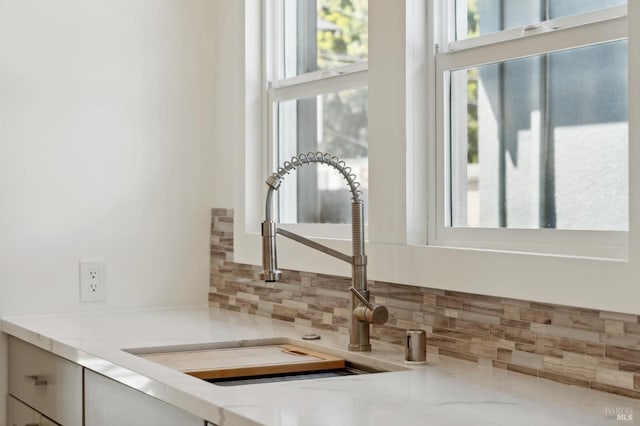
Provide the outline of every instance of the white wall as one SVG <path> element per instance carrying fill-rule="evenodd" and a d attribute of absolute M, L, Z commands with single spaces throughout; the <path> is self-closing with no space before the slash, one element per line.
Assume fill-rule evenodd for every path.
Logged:
<path fill-rule="evenodd" d="M 244 127 L 245 119 L 245 101 L 244 94 L 245 76 L 243 72 L 245 60 L 244 17 L 244 0 L 215 0 L 219 12 L 214 36 L 215 50 L 219 58 L 219 63 L 216 69 L 216 86 L 215 95 L 212 99 L 215 110 L 216 121 L 215 136 L 215 158 L 223 160 L 215 162 L 213 171 L 216 184 L 215 207 L 224 208 L 233 208 L 235 198 L 244 184 L 244 177 L 242 171 L 237 168 L 237 163 L 240 159 L 241 153 L 240 147 L 245 135 Z M 260 74 L 254 77 L 262 84 L 262 80 Z M 260 4 L 254 6 L 259 15 Z"/>
<path fill-rule="evenodd" d="M 213 190 L 218 154 L 226 149 L 213 147 L 216 134 L 214 103 L 216 66 L 215 41 L 217 3 L 209 0 L 59 0 L 52 2 L 29 0 L 0 0 L 0 316 L 119 308 L 206 304 L 209 278 L 209 241 L 210 207 L 231 204 L 228 200 L 217 201 Z M 82 259 L 104 259 L 107 263 L 107 303 L 80 304 L 78 293 L 78 261 Z M 0 338 L 0 419 L 5 419 L 6 369 L 6 341 Z"/>

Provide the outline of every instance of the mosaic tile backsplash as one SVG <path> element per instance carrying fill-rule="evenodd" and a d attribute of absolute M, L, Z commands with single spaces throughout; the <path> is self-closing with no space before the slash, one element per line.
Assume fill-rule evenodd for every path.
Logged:
<path fill-rule="evenodd" d="M 406 329 L 421 328 L 427 332 L 427 348 L 429 352 L 566 383 L 595 389 L 640 399 L 640 316 L 458 292 L 375 281 L 370 281 L 372 301 L 387 306 L 390 314 L 388 324 L 372 327 L 372 338 L 402 345 Z M 212 212 L 211 245 L 211 275 L 209 302 L 211 307 L 249 313 L 345 334 L 349 333 L 349 278 L 286 270 L 279 283 L 265 283 L 259 280 L 260 267 L 233 262 L 233 210 L 215 208 Z"/>

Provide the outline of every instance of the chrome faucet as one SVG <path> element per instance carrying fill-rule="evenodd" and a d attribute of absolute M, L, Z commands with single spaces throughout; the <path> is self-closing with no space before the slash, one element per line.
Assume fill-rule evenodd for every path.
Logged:
<path fill-rule="evenodd" d="M 277 268 L 276 235 L 279 234 L 302 244 L 346 262 L 352 265 L 352 283 L 349 289 L 351 293 L 351 319 L 350 342 L 348 347 L 350 351 L 371 351 L 369 324 L 384 324 L 388 318 L 388 311 L 386 307 L 371 303 L 367 283 L 367 276 L 366 272 L 367 260 L 364 247 L 364 226 L 363 203 L 356 176 L 351 173 L 351 168 L 336 157 L 319 152 L 314 153 L 301 154 L 284 163 L 281 167 L 266 180 L 268 187 L 266 198 L 266 211 L 265 220 L 262 224 L 263 250 L 263 271 L 260 278 L 267 282 L 277 282 L 282 272 Z M 340 172 L 347 182 L 352 195 L 352 257 L 284 229 L 278 227 L 276 222 L 272 219 L 273 205 L 273 192 L 278 190 L 285 176 L 290 172 L 304 165 L 313 163 L 325 164 Z"/>

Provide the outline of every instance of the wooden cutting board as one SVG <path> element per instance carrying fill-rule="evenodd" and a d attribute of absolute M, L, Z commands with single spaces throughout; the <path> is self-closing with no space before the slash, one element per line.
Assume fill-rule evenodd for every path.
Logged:
<path fill-rule="evenodd" d="M 271 345 L 191 351 L 144 354 L 140 356 L 146 359 L 183 372 L 202 379 L 211 379 L 241 377 L 309 371 L 317 371 L 342 368 L 346 365 L 344 359 L 292 345 Z"/>

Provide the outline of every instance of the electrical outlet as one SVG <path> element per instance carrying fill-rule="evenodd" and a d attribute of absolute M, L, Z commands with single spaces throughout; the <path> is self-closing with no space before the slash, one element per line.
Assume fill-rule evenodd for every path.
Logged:
<path fill-rule="evenodd" d="M 80 302 L 97 302 L 106 300 L 106 262 L 102 261 L 80 261 Z"/>

